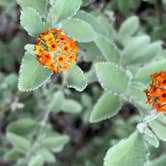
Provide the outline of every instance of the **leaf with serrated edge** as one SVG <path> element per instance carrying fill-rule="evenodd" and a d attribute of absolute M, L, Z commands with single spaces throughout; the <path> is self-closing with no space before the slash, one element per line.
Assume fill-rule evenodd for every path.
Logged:
<path fill-rule="evenodd" d="M 124 69 L 117 65 L 113 63 L 109 62 L 97 63 L 95 64 L 95 68 L 98 80 L 103 88 L 106 90 L 111 91 L 115 93 L 123 93 L 125 92 L 127 88 L 130 83 L 131 77 L 130 72 L 124 70 Z"/>
<path fill-rule="evenodd" d="M 150 122 L 149 124 L 151 128 L 158 138 L 163 141 L 166 141 L 166 134 L 165 130 L 166 122 L 166 118 L 164 114 L 161 114 L 158 118 Z"/>
<path fill-rule="evenodd" d="M 98 122 L 102 120 L 104 120 L 112 117 L 116 115 L 120 109 L 121 107 L 121 103 L 119 97 L 117 95 L 113 95 L 113 94 L 109 92 L 105 92 L 99 99 L 94 107 L 92 112 L 90 116 L 90 122 Z"/>
<path fill-rule="evenodd" d="M 80 19 L 74 18 L 70 20 L 66 20 L 62 22 L 62 28 L 67 35 L 73 38 L 79 42 L 88 42 L 92 41 L 97 38 L 97 34 L 93 29 L 91 26 L 91 25 L 84 21 Z"/>
<path fill-rule="evenodd" d="M 48 0 L 39 0 L 41 1 L 37 0 L 17 0 L 17 3 L 23 8 L 27 7 L 31 7 L 36 10 L 42 15 L 46 13 L 47 10 Z"/>
<path fill-rule="evenodd" d="M 82 91 L 86 88 L 87 84 L 87 82 L 83 72 L 77 65 L 73 64 L 71 64 L 71 68 L 68 71 L 64 72 L 64 80 L 67 85 L 68 88 L 73 88 L 78 91 Z"/>
<path fill-rule="evenodd" d="M 35 56 L 32 55 L 27 52 L 26 52 L 24 57 L 23 58 L 22 63 L 20 69 L 19 76 L 18 87 L 20 91 L 31 91 L 39 88 L 40 87 L 49 80 L 51 75 L 52 75 L 52 71 L 51 71 L 47 69 L 42 66 L 36 61 Z"/>
<path fill-rule="evenodd" d="M 25 8 L 21 11 L 20 22 L 23 27 L 28 33 L 29 35 L 34 36 L 38 34 L 44 30 L 44 25 L 41 19 L 40 15 L 35 9 L 28 7 Z"/>
<path fill-rule="evenodd" d="M 81 5 L 82 1 L 80 0 L 56 0 L 52 7 L 51 6 L 50 12 L 50 16 L 54 16 L 55 22 L 61 22 L 63 20 L 72 18 L 77 12 L 79 9 Z"/>
<path fill-rule="evenodd" d="M 95 41 L 96 44 L 99 49 L 102 53 L 106 60 L 109 61 L 117 63 L 119 62 L 121 54 L 119 50 L 113 42 L 106 38 L 100 35 Z"/>
<path fill-rule="evenodd" d="M 104 159 L 104 166 L 139 166 L 143 166 L 145 162 L 146 158 L 146 149 L 142 138 L 141 135 L 136 132 L 134 132 L 130 137 L 126 139 L 121 141 L 117 144 L 112 147 L 108 150 Z"/>

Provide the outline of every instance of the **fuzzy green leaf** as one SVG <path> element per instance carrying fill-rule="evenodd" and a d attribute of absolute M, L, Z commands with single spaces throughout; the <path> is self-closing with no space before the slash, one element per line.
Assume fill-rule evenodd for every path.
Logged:
<path fill-rule="evenodd" d="M 27 135 L 33 131 L 37 125 L 36 121 L 33 120 L 28 118 L 23 118 L 25 119 L 21 119 L 9 124 L 7 127 L 7 131 L 10 132 L 17 134 L 22 136 Z"/>
<path fill-rule="evenodd" d="M 5 153 L 4 158 L 5 160 L 14 161 L 19 160 L 19 159 L 24 157 L 24 155 L 19 149 L 13 148 L 15 149 L 9 150 L 9 151 Z"/>
<path fill-rule="evenodd" d="M 31 91 L 36 89 L 42 86 L 50 77 L 52 73 L 53 72 L 47 69 L 42 66 L 36 61 L 35 56 L 32 55 L 28 53 L 25 53 L 25 56 L 23 58 L 22 63 L 20 68 L 19 77 L 18 87 L 20 91 Z"/>
<path fill-rule="evenodd" d="M 65 72 L 64 73 L 64 80 L 67 85 L 67 87 L 72 88 L 73 88 L 78 91 L 82 91 L 86 88 L 87 84 L 87 82 L 83 72 L 77 65 L 73 64 L 71 64 L 71 66 L 70 70 L 69 70 Z"/>
<path fill-rule="evenodd" d="M 150 61 L 156 56 L 157 56 L 159 52 L 161 49 L 161 42 L 154 42 L 154 43 L 147 45 L 149 46 L 138 47 L 137 51 L 136 49 L 132 54 L 127 54 L 125 55 L 130 55 L 130 58 L 129 56 L 125 56 L 124 59 L 127 63 L 128 64 L 135 64 L 133 65 L 140 63 L 146 63 Z M 132 46 L 131 44 L 130 46 Z"/>
<path fill-rule="evenodd" d="M 8 140 L 17 148 L 23 151 L 24 152 L 26 152 L 30 147 L 30 142 L 26 139 L 20 136 L 13 133 L 8 132 L 7 135 Z"/>
<path fill-rule="evenodd" d="M 65 19 L 69 19 L 75 15 L 79 9 L 81 5 L 82 1 L 80 0 L 56 0 L 52 7 L 50 11 L 50 15 L 55 17 L 53 17 L 54 20 L 53 21 L 57 23 L 58 22 L 60 22 Z"/>
<path fill-rule="evenodd" d="M 78 45 L 82 48 L 80 49 L 82 49 L 85 51 L 80 53 L 83 54 L 83 57 L 85 61 L 92 62 L 104 61 L 104 57 L 100 55 L 102 55 L 102 54 L 100 50 L 98 48 L 94 42 L 91 42 L 87 43 L 82 43 Z"/>
<path fill-rule="evenodd" d="M 90 24 L 93 28 L 95 32 L 96 32 L 105 36 L 108 36 L 109 34 L 109 29 L 105 28 L 105 26 L 98 21 L 96 17 L 89 13 L 84 11 L 79 11 L 75 17 L 83 20 Z"/>
<path fill-rule="evenodd" d="M 145 66 L 144 66 L 138 70 L 135 76 L 135 79 L 140 81 L 146 84 L 150 83 L 150 75 L 156 72 L 161 72 L 159 71 L 164 70 L 166 69 L 166 65 L 164 64 L 166 64 L 166 60 L 160 60 L 149 64 Z"/>
<path fill-rule="evenodd" d="M 39 14 L 35 9 L 28 7 L 25 8 L 21 11 L 20 22 L 23 27 L 28 33 L 29 35 L 34 36 L 38 34 L 44 30 L 44 25 Z"/>
<path fill-rule="evenodd" d="M 17 0 L 17 2 L 22 8 L 29 7 L 30 7 L 38 11 L 41 15 L 46 13 L 47 10 L 48 0 L 39 0 L 41 1 L 37 0 L 32 0 L 34 1 L 28 0 Z"/>
<path fill-rule="evenodd" d="M 55 163 L 56 161 L 55 157 L 49 150 L 45 149 L 39 149 L 41 150 L 37 153 L 41 154 L 41 156 L 42 156 L 44 161 L 48 163 Z"/>
<path fill-rule="evenodd" d="M 125 37 L 126 36 L 130 36 L 134 34 L 138 30 L 139 26 L 139 22 L 138 17 L 134 16 L 132 16 L 130 17 L 122 23 L 122 24 L 119 30 L 119 35 Z"/>
<path fill-rule="evenodd" d="M 80 113 L 82 109 L 82 107 L 80 103 L 74 100 L 69 99 L 65 99 L 63 102 L 62 108 L 61 106 L 62 111 L 69 113 Z"/>
<path fill-rule="evenodd" d="M 97 35 L 96 33 L 91 26 L 91 25 L 84 21 L 80 19 L 74 18 L 73 19 L 64 21 L 62 24 L 62 28 L 66 34 L 73 38 L 79 42 L 89 42 L 94 40 L 95 38 L 96 40 Z"/>
<path fill-rule="evenodd" d="M 114 44 L 109 40 L 106 38 L 102 36 L 99 36 L 95 41 L 96 44 L 99 49 L 102 53 L 106 60 L 109 61 L 117 63 L 119 62 L 121 54 L 119 50 L 118 49 L 115 44 Z"/>
<path fill-rule="evenodd" d="M 143 136 L 144 140 L 148 142 L 148 143 L 156 148 L 160 147 L 159 146 L 159 141 L 157 137 L 156 136 L 147 125 L 146 123 L 139 123 L 137 126 L 137 128 Z"/>
<path fill-rule="evenodd" d="M 166 131 L 165 133 L 166 127 L 166 117 L 164 115 L 160 115 L 160 117 L 155 120 L 154 119 L 151 123 L 150 121 L 150 126 L 155 134 L 156 134 L 159 139 L 163 141 L 166 141 Z"/>
<path fill-rule="evenodd" d="M 65 135 L 57 135 L 57 136 L 45 138 L 42 142 L 42 146 L 49 149 L 50 150 L 55 151 L 53 152 L 58 152 L 62 150 L 65 144 L 69 141 L 69 137 Z"/>
<path fill-rule="evenodd" d="M 28 166 L 43 166 L 44 162 L 43 158 L 41 154 L 37 154 L 36 156 L 33 156 L 29 162 Z"/>
<path fill-rule="evenodd" d="M 129 81 L 130 81 L 130 77 L 128 73 L 123 69 L 119 67 L 120 66 L 114 64 L 110 62 L 106 63 L 96 63 L 95 68 L 98 80 L 103 88 L 106 90 L 111 91 L 117 93 L 123 93 L 127 89 Z"/>
<path fill-rule="evenodd" d="M 99 99 L 94 107 L 92 112 L 90 116 L 90 122 L 99 122 L 99 121 L 107 119 L 112 117 L 116 115 L 120 109 L 121 105 L 119 97 L 116 95 L 111 94 L 113 93 L 104 93 Z"/>
<path fill-rule="evenodd" d="M 136 132 L 135 132 L 128 138 L 119 142 L 117 145 L 115 145 L 108 150 L 106 155 L 104 159 L 104 166 L 143 166 L 146 159 L 146 150 L 142 137 Z"/>

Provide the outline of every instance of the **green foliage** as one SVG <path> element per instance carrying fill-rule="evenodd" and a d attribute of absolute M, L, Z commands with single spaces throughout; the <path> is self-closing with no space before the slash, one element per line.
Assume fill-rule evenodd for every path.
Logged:
<path fill-rule="evenodd" d="M 165 119 L 166 119 L 164 115 L 161 115 L 160 117 L 155 120 L 151 122 L 150 121 L 150 126 L 159 139 L 163 140 L 161 141 L 166 141 L 166 135 L 164 131 L 165 129 Z"/>
<path fill-rule="evenodd" d="M 107 61 L 109 61 L 113 62 L 118 63 L 119 60 L 121 55 L 120 52 L 113 43 L 106 38 L 105 38 L 101 36 L 97 38 L 95 42 L 98 47 Z"/>
<path fill-rule="evenodd" d="M 138 17 L 134 16 L 129 17 L 126 21 L 123 22 L 119 30 L 119 35 L 124 37 L 125 36 L 126 37 L 131 36 L 135 34 L 139 27 L 139 22 Z M 131 28 L 132 26 L 132 30 Z"/>
<path fill-rule="evenodd" d="M 34 90 L 38 88 L 44 84 L 48 79 L 52 73 L 52 72 L 44 68 L 36 61 L 34 56 L 27 52 L 24 57 L 22 61 L 22 64 L 20 68 L 20 74 L 18 86 L 19 90 L 24 91 L 29 91 Z"/>
<path fill-rule="evenodd" d="M 45 14 L 47 10 L 48 0 L 39 0 L 41 1 L 35 0 L 31 1 L 27 0 L 17 0 L 17 3 L 23 8 L 30 7 L 34 9 L 40 13 L 41 15 Z"/>
<path fill-rule="evenodd" d="M 80 19 L 74 18 L 73 19 L 64 21 L 62 24 L 62 27 L 65 33 L 69 35 L 70 37 L 74 38 L 79 42 L 88 42 L 92 41 L 96 38 L 96 34 L 92 27 L 86 22 Z"/>
<path fill-rule="evenodd" d="M 79 9 L 82 2 L 81 0 L 67 0 L 69 1 L 63 0 L 56 0 L 53 4 L 53 5 L 50 10 L 50 14 L 51 18 L 52 16 L 56 16 L 53 19 L 55 23 L 59 22 L 66 19 L 69 19 L 74 16 Z"/>
<path fill-rule="evenodd" d="M 8 125 L 7 130 L 9 132 L 11 132 L 22 136 L 26 136 L 30 134 L 37 126 L 37 125 L 36 121 L 29 118 L 23 118 L 25 119 L 21 119 Z"/>
<path fill-rule="evenodd" d="M 100 83 L 103 88 L 107 91 L 111 91 L 117 93 L 124 93 L 128 86 L 130 79 L 130 77 L 128 73 L 123 69 L 119 66 L 110 62 L 105 62 L 107 63 L 97 63 L 95 66 L 97 76 Z M 121 81 L 119 81 L 119 78 L 121 78 Z"/>
<path fill-rule="evenodd" d="M 39 154 L 38 154 L 32 158 L 29 163 L 28 166 L 42 166 L 44 163 L 43 158 L 44 157 Z"/>
<path fill-rule="evenodd" d="M 27 7 L 23 9 L 21 13 L 20 24 L 21 22 L 21 24 L 29 34 L 30 35 L 34 36 L 43 31 L 44 29 L 44 25 L 40 16 L 38 12 L 34 9 L 30 7 Z"/>
<path fill-rule="evenodd" d="M 166 63 L 165 38 L 164 34 L 166 28 L 164 11 L 166 8 L 165 0 L 161 1 L 153 0 L 146 1 L 136 0 L 118 0 L 106 1 L 84 0 L 16 0 L 20 8 L 16 7 L 16 1 L 6 0 L 0 3 L 1 12 L 0 21 L 0 50 L 1 52 L 0 61 L 0 155 L 4 166 L 9 161 L 13 164 L 19 166 L 53 166 L 57 165 L 88 166 L 96 165 L 113 166 L 165 166 L 166 160 L 165 156 L 166 138 L 165 130 L 166 126 L 165 119 L 165 114 L 160 113 L 156 113 L 152 106 L 146 104 L 146 97 L 144 90 L 149 87 L 151 82 L 150 77 L 152 73 L 159 72 L 166 69 L 165 64 Z M 78 53 L 76 64 L 72 64 L 70 69 L 61 73 L 55 73 L 45 68 L 38 63 L 34 52 L 35 44 L 35 37 L 45 30 L 55 28 L 61 29 L 65 34 L 74 39 L 78 47 Z"/>
<path fill-rule="evenodd" d="M 56 152 L 58 152 L 62 150 L 64 146 L 69 140 L 69 138 L 65 135 L 58 136 L 58 135 L 54 137 L 49 136 L 51 137 L 47 138 L 46 138 L 41 142 L 43 143 L 41 143 L 43 147 L 45 147 L 50 150 Z"/>
<path fill-rule="evenodd" d="M 90 116 L 90 122 L 96 122 L 110 118 L 116 115 L 120 109 L 121 105 L 121 104 L 120 100 L 118 96 L 114 95 L 111 93 L 104 93 L 100 98 L 94 107 L 94 108 Z"/>
<path fill-rule="evenodd" d="M 65 99 L 61 109 L 65 112 L 70 113 L 80 113 L 82 109 L 82 106 L 78 103 L 80 102 L 74 101 L 76 100 L 66 99 L 66 101 Z"/>
<path fill-rule="evenodd" d="M 24 152 L 26 152 L 30 146 L 30 142 L 24 138 L 20 136 L 13 133 L 7 133 L 7 137 L 9 141 L 11 141 L 14 146 Z"/>
<path fill-rule="evenodd" d="M 118 144 L 108 150 L 106 155 L 104 159 L 104 166 L 112 166 L 116 165 L 117 166 L 121 166 L 123 162 L 123 166 L 131 166 L 129 165 L 136 166 L 141 166 L 143 165 L 145 160 L 146 160 L 146 149 L 143 140 L 140 135 L 136 132 L 132 134 L 128 139 L 120 141 Z"/>
<path fill-rule="evenodd" d="M 87 86 L 86 79 L 82 71 L 78 66 L 71 64 L 71 68 L 70 70 L 65 72 L 64 75 L 64 81 L 67 86 L 67 87 L 76 89 L 78 91 L 83 91 L 86 87 Z"/>

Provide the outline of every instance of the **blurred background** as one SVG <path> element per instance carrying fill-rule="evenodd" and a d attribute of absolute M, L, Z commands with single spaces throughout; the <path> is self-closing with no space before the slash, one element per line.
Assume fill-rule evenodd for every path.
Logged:
<path fill-rule="evenodd" d="M 49 114 L 49 120 L 48 124 L 52 131 L 68 135 L 70 141 L 67 143 L 62 151 L 54 154 L 56 158 L 56 166 L 101 166 L 106 151 L 109 147 L 130 134 L 135 129 L 136 123 L 140 120 L 135 107 L 130 104 L 126 103 L 118 115 L 111 119 L 95 124 L 89 124 L 88 119 L 93 106 L 102 92 L 101 87 L 96 82 L 88 86 L 84 92 L 80 93 L 73 90 L 65 89 L 64 92 L 69 99 L 65 99 L 67 104 L 59 112 L 53 111 Z M 34 39 L 27 34 L 19 24 L 20 9 L 15 0 L 0 0 L 0 166 L 12 166 L 16 165 L 17 160 L 8 161 L 6 160 L 8 153 L 12 149 L 12 145 L 6 140 L 6 133 L 11 130 L 10 125 L 18 119 L 28 117 L 33 117 L 35 121 L 40 120 L 45 107 L 45 93 L 43 89 L 38 90 L 30 93 L 22 93 L 18 91 L 17 86 L 19 68 L 24 52 L 24 46 L 28 43 L 33 43 Z M 140 19 L 142 31 L 146 32 L 152 39 L 152 41 L 159 40 L 163 40 L 163 47 L 166 48 L 166 0 L 84 0 L 84 4 L 81 8 L 89 12 L 94 11 L 101 11 L 109 21 L 109 17 L 113 18 L 114 28 L 118 29 L 122 22 L 131 15 L 137 15 Z M 53 77 L 51 82 L 47 88 L 48 90 L 47 95 L 54 96 L 55 94 L 61 86 L 61 77 L 55 78 Z M 149 157 L 152 159 L 164 152 L 166 145 L 163 142 L 158 149 L 151 148 L 153 154 Z M 91 67 L 91 63 L 83 60 L 77 64 L 87 73 Z M 70 103 L 70 108 L 68 108 L 68 103 Z M 51 164 L 45 163 L 46 166 Z M 35 130 L 33 126 L 31 130 Z"/>

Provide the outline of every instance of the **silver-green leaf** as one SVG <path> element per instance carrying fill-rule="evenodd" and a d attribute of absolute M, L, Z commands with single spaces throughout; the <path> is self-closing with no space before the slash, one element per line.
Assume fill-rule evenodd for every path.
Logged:
<path fill-rule="evenodd" d="M 69 140 L 69 137 L 65 135 L 56 135 L 58 136 L 54 136 L 43 139 L 42 144 L 42 146 L 46 148 L 55 152 L 58 152 L 62 150 L 65 145 Z"/>
<path fill-rule="evenodd" d="M 50 77 L 52 73 L 53 72 L 47 69 L 42 66 L 36 61 L 35 56 L 32 55 L 28 53 L 25 53 L 25 57 L 24 55 L 20 69 L 19 76 L 18 87 L 20 91 L 31 91 L 36 89 L 42 86 Z"/>
<path fill-rule="evenodd" d="M 75 15 L 79 9 L 81 5 L 82 1 L 80 0 L 56 0 L 55 3 L 54 2 L 50 10 L 50 15 L 55 17 L 52 18 L 54 19 L 52 20 L 56 23 L 61 21 L 65 19 L 69 19 Z"/>
<path fill-rule="evenodd" d="M 122 24 L 119 30 L 119 34 L 122 36 L 127 36 L 125 35 L 130 36 L 132 35 L 138 30 L 139 26 L 139 22 L 138 17 L 134 16 L 132 16 L 130 17 L 122 23 Z"/>
<path fill-rule="evenodd" d="M 125 92 L 127 88 L 131 78 L 130 79 L 130 74 L 123 69 L 117 65 L 113 63 L 109 62 L 105 62 L 107 63 L 96 63 L 95 68 L 98 80 L 102 87 L 106 90 L 111 91 L 115 93 L 121 93 Z"/>
<path fill-rule="evenodd" d="M 29 140 L 26 139 L 20 136 L 10 132 L 8 132 L 7 135 L 8 140 L 17 148 L 24 152 L 25 152 L 30 148 L 30 144 Z"/>
<path fill-rule="evenodd" d="M 121 103 L 119 97 L 117 95 L 113 95 L 113 94 L 109 92 L 105 92 L 99 99 L 94 107 L 90 116 L 90 122 L 99 122 L 99 121 L 107 119 L 112 117 L 116 115 L 120 109 L 121 105 Z"/>
<path fill-rule="evenodd" d="M 47 10 L 48 0 L 39 0 L 41 1 L 37 0 L 17 0 L 17 2 L 22 8 L 29 7 L 30 7 L 38 11 L 41 15 L 45 14 Z"/>
<path fill-rule="evenodd" d="M 28 166 L 43 166 L 44 162 L 43 157 L 41 154 L 36 154 L 38 155 L 33 156 L 30 161 L 29 160 Z"/>
<path fill-rule="evenodd" d="M 61 108 L 62 110 L 63 111 L 69 113 L 80 113 L 82 109 L 82 105 L 78 102 L 75 100 L 69 99 L 65 99 Z"/>
<path fill-rule="evenodd" d="M 44 30 L 44 25 L 38 12 L 34 9 L 30 7 L 27 7 L 25 8 L 21 11 L 20 22 L 23 28 L 27 31 L 29 35 L 34 36 L 38 34 Z"/>
<path fill-rule="evenodd" d="M 66 20 L 62 22 L 62 27 L 65 33 L 79 42 L 88 42 L 92 41 L 97 38 L 97 33 L 95 32 L 91 26 L 91 25 L 84 21 L 80 19 L 74 18 L 70 20 Z"/>
<path fill-rule="evenodd" d="M 72 88 L 73 88 L 78 91 L 82 91 L 86 88 L 87 84 L 86 78 L 83 72 L 77 65 L 73 64 L 71 64 L 71 66 L 70 70 L 69 70 L 65 72 L 64 73 L 64 80 L 67 86 L 67 87 Z"/>
<path fill-rule="evenodd" d="M 119 62 L 121 54 L 119 50 L 113 42 L 106 38 L 100 35 L 95 41 L 96 44 L 99 49 L 102 53 L 106 60 L 109 61 L 117 63 Z"/>
<path fill-rule="evenodd" d="M 121 141 L 116 145 L 115 145 L 108 150 L 104 159 L 104 166 L 143 166 L 146 159 L 146 150 L 142 137 L 136 132 L 134 132 L 130 137 L 126 139 Z"/>

